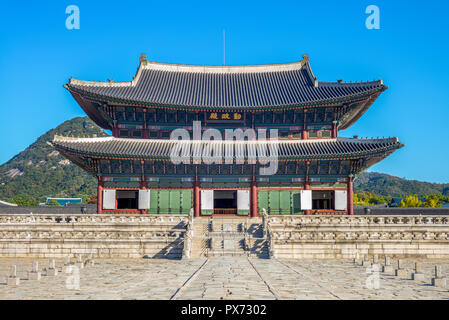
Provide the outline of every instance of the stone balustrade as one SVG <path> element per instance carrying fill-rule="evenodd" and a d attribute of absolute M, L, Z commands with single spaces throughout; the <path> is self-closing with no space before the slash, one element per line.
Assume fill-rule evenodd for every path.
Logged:
<path fill-rule="evenodd" d="M 96 257 L 113 258 L 140 258 L 144 256 L 166 258 L 181 258 L 188 217 L 184 215 L 167 215 L 163 216 L 149 215 L 69 215 L 21 214 L 19 215 L 0 215 L 0 257 L 24 257 L 55 258 L 79 254 L 91 254 Z"/>
<path fill-rule="evenodd" d="M 353 258 L 358 254 L 371 254 L 399 256 L 423 256 L 431 258 L 449 258 L 449 218 L 445 216 L 292 216 L 269 216 L 270 239 L 273 257 L 282 258 Z"/>

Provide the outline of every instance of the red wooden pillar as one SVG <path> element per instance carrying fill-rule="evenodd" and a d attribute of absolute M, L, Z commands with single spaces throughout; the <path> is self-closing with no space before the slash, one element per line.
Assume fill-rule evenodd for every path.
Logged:
<path fill-rule="evenodd" d="M 347 201 L 348 215 L 354 215 L 353 196 L 353 177 L 351 174 L 348 178 L 347 189 Z"/>
<path fill-rule="evenodd" d="M 250 210 L 250 217 L 257 217 L 259 216 L 258 211 L 258 193 L 257 182 L 253 181 L 252 183 L 251 181 L 250 192 L 250 197 L 251 201 Z"/>
<path fill-rule="evenodd" d="M 303 185 L 305 191 L 306 190 L 311 190 L 310 182 L 309 182 L 307 178 L 306 179 Z M 311 213 L 311 210 L 304 210 L 304 214 L 307 215 L 311 215 L 312 211 Z"/>
<path fill-rule="evenodd" d="M 97 196 L 97 214 L 102 214 L 103 212 L 103 189 L 104 189 L 103 185 L 103 181 L 101 180 L 101 176 L 98 176 Z"/>
<path fill-rule="evenodd" d="M 199 181 L 195 181 L 193 184 L 194 202 L 194 216 L 196 217 L 200 217 L 200 183 Z"/>
<path fill-rule="evenodd" d="M 304 140 L 308 139 L 307 124 L 306 119 L 307 115 L 307 111 L 309 110 L 305 109 L 304 110 L 304 115 L 303 124 L 302 135 L 302 139 Z"/>
<path fill-rule="evenodd" d="M 333 121 L 332 130 L 332 138 L 337 138 L 338 134 L 337 121 Z"/>

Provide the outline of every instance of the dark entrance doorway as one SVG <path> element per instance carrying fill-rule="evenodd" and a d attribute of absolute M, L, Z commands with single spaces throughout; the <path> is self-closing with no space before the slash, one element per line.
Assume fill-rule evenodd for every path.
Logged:
<path fill-rule="evenodd" d="M 334 195 L 333 191 L 312 191 L 312 209 L 317 210 L 333 210 L 333 195 Z"/>
<path fill-rule="evenodd" d="M 117 209 L 138 209 L 138 191 L 132 190 L 117 190 L 116 194 L 117 202 Z"/>
<path fill-rule="evenodd" d="M 233 190 L 215 190 L 214 193 L 214 214 L 237 214 L 237 191 Z"/>

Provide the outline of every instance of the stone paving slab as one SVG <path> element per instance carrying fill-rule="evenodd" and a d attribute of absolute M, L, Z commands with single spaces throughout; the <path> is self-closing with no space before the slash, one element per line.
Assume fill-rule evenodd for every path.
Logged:
<path fill-rule="evenodd" d="M 67 287 L 66 280 L 72 275 L 62 272 L 63 260 L 56 260 L 56 266 L 59 270 L 58 277 L 47 276 L 45 270 L 49 265 L 49 260 L 39 260 L 39 269 L 42 274 L 41 280 L 27 280 L 28 274 L 35 260 L 14 258 L 0 259 L 0 299 L 159 299 L 166 300 L 171 298 L 192 300 L 203 299 L 221 300 L 246 299 L 365 299 L 373 300 L 382 299 L 449 299 L 449 289 L 430 286 L 435 264 L 441 265 L 444 276 L 449 277 L 449 260 L 435 260 L 403 259 L 404 268 L 411 272 L 415 261 L 420 261 L 424 275 L 424 281 L 415 281 L 386 274 L 379 273 L 379 289 L 370 289 L 366 288 L 366 280 L 373 274 L 367 273 L 367 268 L 356 265 L 351 261 L 343 260 L 270 260 L 241 257 L 216 257 L 208 260 L 202 259 L 182 260 L 182 261 L 159 259 L 104 259 L 95 260 L 95 264 L 79 270 L 79 290 Z M 12 265 L 16 265 L 21 284 L 16 287 L 7 285 L 6 280 Z M 392 266 L 396 265 L 396 261 L 392 259 Z"/>

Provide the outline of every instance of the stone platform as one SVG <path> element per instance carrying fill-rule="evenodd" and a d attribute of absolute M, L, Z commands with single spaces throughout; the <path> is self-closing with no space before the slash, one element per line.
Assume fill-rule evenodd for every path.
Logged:
<path fill-rule="evenodd" d="M 379 273 L 379 289 L 366 288 L 366 280 L 370 275 L 365 267 L 359 266 L 348 260 L 307 260 L 301 261 L 293 260 L 263 259 L 240 257 L 218 257 L 176 261 L 164 259 L 97 259 L 93 265 L 88 264 L 79 271 L 79 290 L 67 288 L 67 277 L 73 275 L 62 272 L 63 260 L 57 259 L 55 265 L 59 272 L 58 276 L 48 276 L 44 269 L 48 266 L 49 260 L 39 260 L 39 267 L 42 274 L 41 280 L 27 280 L 27 273 L 32 267 L 33 260 L 17 258 L 0 258 L 0 299 L 183 299 L 201 300 L 206 299 L 333 299 L 337 300 L 358 299 L 449 299 L 449 289 L 431 286 L 431 279 L 435 264 L 441 265 L 445 277 L 449 269 L 449 260 L 421 260 L 423 281 L 416 281 L 383 273 Z M 17 275 L 21 280 L 18 286 L 6 286 L 6 279 L 12 265 L 17 265 Z M 405 269 L 412 270 L 415 260 L 405 259 L 402 264 Z"/>

